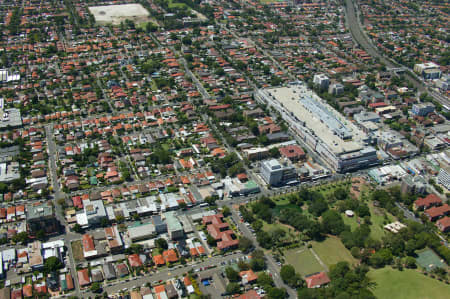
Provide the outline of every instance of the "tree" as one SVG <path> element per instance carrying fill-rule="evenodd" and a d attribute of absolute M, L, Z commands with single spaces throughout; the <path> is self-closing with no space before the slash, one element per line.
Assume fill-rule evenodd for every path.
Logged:
<path fill-rule="evenodd" d="M 229 294 L 235 294 L 240 292 L 240 285 L 238 283 L 233 282 L 229 283 L 226 287 L 226 292 Z"/>
<path fill-rule="evenodd" d="M 40 230 L 36 233 L 36 237 L 37 239 L 42 241 L 43 240 L 46 238 L 46 235 L 44 230 L 42 229 Z"/>
<path fill-rule="evenodd" d="M 226 275 L 230 282 L 236 282 L 240 281 L 240 277 L 238 272 L 236 271 L 231 267 L 227 267 L 225 270 Z"/>
<path fill-rule="evenodd" d="M 77 223 L 73 226 L 72 230 L 77 233 L 82 233 L 83 230 L 81 226 Z"/>
<path fill-rule="evenodd" d="M 110 225 L 110 220 L 109 222 L 108 218 L 104 217 L 106 218 L 102 218 L 100 224 L 102 227 L 106 227 Z"/>
<path fill-rule="evenodd" d="M 168 244 L 166 240 L 164 238 L 160 238 L 156 240 L 155 243 L 156 246 L 161 249 L 166 249 L 168 248 Z"/>
<path fill-rule="evenodd" d="M 405 267 L 408 268 L 415 268 L 417 267 L 416 262 L 416 260 L 412 257 L 409 256 L 405 258 Z"/>
<path fill-rule="evenodd" d="M 287 297 L 287 293 L 285 289 L 279 288 L 271 288 L 268 293 L 268 298 L 271 299 L 280 299 L 285 298 Z"/>
<path fill-rule="evenodd" d="M 333 210 L 327 210 L 322 216 L 322 225 L 324 232 L 333 234 L 334 235 L 338 235 L 343 231 L 348 229 L 344 223 L 342 218 L 340 214 L 337 212 Z"/>
<path fill-rule="evenodd" d="M 257 279 L 257 283 L 265 289 L 272 287 L 274 285 L 274 281 L 273 281 L 272 277 L 271 277 L 265 272 L 263 272 L 259 274 Z"/>
<path fill-rule="evenodd" d="M 44 265 L 44 270 L 47 274 L 48 273 L 54 272 L 60 269 L 64 266 L 60 260 L 56 257 L 53 256 L 46 259 Z"/>
<path fill-rule="evenodd" d="M 28 233 L 24 231 L 25 232 L 21 232 L 17 234 L 12 238 L 13 242 L 18 243 L 23 243 L 23 244 L 27 242 L 28 240 Z"/>
<path fill-rule="evenodd" d="M 334 191 L 333 195 L 336 200 L 344 200 L 348 198 L 348 190 L 345 189 L 341 187 L 339 188 L 338 188 Z"/>
<path fill-rule="evenodd" d="M 91 284 L 90 290 L 94 293 L 99 293 L 101 291 L 101 287 L 100 283 L 96 282 L 95 282 Z"/>
<path fill-rule="evenodd" d="M 255 258 L 253 257 L 250 262 L 250 266 L 253 271 L 260 271 L 265 269 L 266 268 L 266 264 L 264 258 Z"/>
<path fill-rule="evenodd" d="M 311 203 L 308 210 L 311 213 L 316 216 L 321 216 L 324 212 L 328 210 L 328 205 L 324 199 L 323 198 L 319 198 L 311 202 Z"/>
<path fill-rule="evenodd" d="M 232 214 L 231 213 L 229 206 L 228 208 L 228 206 L 224 206 L 222 210 L 222 215 L 223 213 L 224 217 L 226 217 Z"/>
<path fill-rule="evenodd" d="M 209 234 L 207 236 L 207 242 L 209 246 L 216 246 L 216 242 L 217 243 L 215 239 Z"/>
<path fill-rule="evenodd" d="M 239 239 L 239 249 L 243 252 L 247 253 L 253 246 L 253 244 L 251 240 L 246 237 L 243 237 Z"/>
<path fill-rule="evenodd" d="M 371 265 L 376 268 L 379 268 L 391 263 L 393 259 L 392 252 L 387 248 L 383 248 L 378 251 L 371 256 L 369 260 L 370 264 Z"/>
<path fill-rule="evenodd" d="M 250 269 L 250 265 L 244 261 L 240 261 L 238 262 L 238 266 L 240 270 L 241 271 L 245 271 Z"/>

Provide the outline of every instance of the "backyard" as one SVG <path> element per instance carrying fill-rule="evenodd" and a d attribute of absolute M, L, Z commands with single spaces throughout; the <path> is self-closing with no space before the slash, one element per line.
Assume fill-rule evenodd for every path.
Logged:
<path fill-rule="evenodd" d="M 424 275 L 415 270 L 405 269 L 403 271 L 395 270 L 390 267 L 387 267 L 375 270 L 371 270 L 368 274 L 372 281 L 376 283 L 376 286 L 373 290 L 374 294 L 379 298 L 414 299 L 441 299 L 448 298 L 450 293 L 450 286 L 437 280 Z"/>

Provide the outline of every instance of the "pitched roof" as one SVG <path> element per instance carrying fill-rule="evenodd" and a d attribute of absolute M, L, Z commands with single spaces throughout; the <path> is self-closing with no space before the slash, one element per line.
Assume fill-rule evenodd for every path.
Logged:
<path fill-rule="evenodd" d="M 157 265 L 164 265 L 165 263 L 164 259 L 162 255 L 155 255 L 157 256 L 153 256 L 153 262 Z"/>
<path fill-rule="evenodd" d="M 436 195 L 434 194 L 430 194 L 424 198 L 420 198 L 415 201 L 414 204 L 418 207 L 425 207 L 427 208 L 435 204 L 442 204 L 442 200 Z"/>
<path fill-rule="evenodd" d="M 444 204 L 444 205 L 437 207 L 433 207 L 429 209 L 426 210 L 425 213 L 426 214 L 431 218 L 435 218 L 441 216 L 443 216 L 450 212 L 450 207 L 448 204 Z"/>
<path fill-rule="evenodd" d="M 236 298 L 237 299 L 259 299 L 261 298 L 255 290 L 252 290 L 248 291 L 249 292 L 243 294 Z"/>
<path fill-rule="evenodd" d="M 77 272 L 78 278 L 78 279 L 80 286 L 85 286 L 90 284 L 91 283 L 88 272 L 88 269 L 82 269 Z"/>
<path fill-rule="evenodd" d="M 132 254 L 128 256 L 128 260 L 130 264 L 131 267 L 139 267 L 143 264 L 138 254 Z"/>
<path fill-rule="evenodd" d="M 325 272 L 321 272 L 307 277 L 305 279 L 308 288 L 312 288 L 319 287 L 323 285 L 327 284 L 331 281 Z"/>

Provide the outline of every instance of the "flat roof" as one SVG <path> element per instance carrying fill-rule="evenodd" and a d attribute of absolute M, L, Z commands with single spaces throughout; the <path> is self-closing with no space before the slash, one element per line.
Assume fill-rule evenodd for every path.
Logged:
<path fill-rule="evenodd" d="M 27 219 L 29 220 L 53 215 L 53 211 L 52 207 L 45 203 L 35 206 L 28 206 L 27 209 Z"/>
<path fill-rule="evenodd" d="M 356 141 L 365 137 L 365 134 L 331 107 L 325 103 L 315 94 L 308 90 L 306 86 L 302 85 L 295 85 L 295 86 L 275 88 L 264 90 L 271 94 L 276 100 L 283 105 L 284 109 L 291 113 L 301 121 L 324 143 L 337 155 L 360 150 L 364 147 Z M 339 132 L 344 136 L 352 136 L 353 139 L 344 140 L 334 133 L 333 130 Z"/>
<path fill-rule="evenodd" d="M 174 231 L 183 230 L 183 228 L 180 222 L 173 211 L 171 211 L 165 213 L 165 217 L 169 231 Z"/>

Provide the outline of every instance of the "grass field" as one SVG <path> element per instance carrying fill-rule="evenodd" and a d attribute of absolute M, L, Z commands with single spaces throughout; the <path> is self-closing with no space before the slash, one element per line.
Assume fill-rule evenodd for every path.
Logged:
<path fill-rule="evenodd" d="M 189 6 L 184 3 L 180 2 L 178 2 L 175 0 L 168 0 L 169 4 L 168 5 L 169 8 L 180 8 L 184 7 L 189 8 Z"/>
<path fill-rule="evenodd" d="M 320 272 L 325 270 L 316 259 L 308 248 L 304 247 L 305 248 L 297 248 L 291 249 L 285 252 L 285 257 L 286 263 L 292 265 L 295 269 L 299 273 L 303 276 L 305 276 L 313 273 Z"/>
<path fill-rule="evenodd" d="M 414 270 L 408 269 L 401 271 L 395 270 L 389 267 L 370 271 L 368 276 L 377 284 L 373 291 L 378 298 L 412 299 L 442 299 L 449 298 L 450 290 L 450 286 L 444 283 L 426 276 L 425 276 Z"/>
<path fill-rule="evenodd" d="M 72 249 L 73 259 L 74 257 L 75 262 L 79 262 L 84 261 L 84 258 L 82 246 L 82 241 L 80 240 L 76 240 L 78 241 L 74 241 L 71 243 Z"/>
<path fill-rule="evenodd" d="M 316 253 L 320 258 L 328 267 L 341 261 L 345 261 L 355 265 L 356 261 L 351 254 L 345 247 L 339 239 L 335 237 L 330 237 L 321 242 L 312 241 L 312 247 Z"/>

